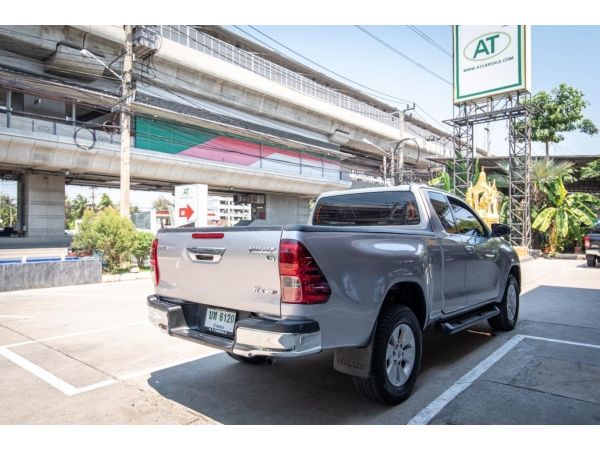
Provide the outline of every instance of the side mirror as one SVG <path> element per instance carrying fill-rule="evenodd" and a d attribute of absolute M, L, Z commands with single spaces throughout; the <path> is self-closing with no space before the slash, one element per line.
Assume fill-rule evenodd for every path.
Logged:
<path fill-rule="evenodd" d="M 492 235 L 495 237 L 502 237 L 509 236 L 511 232 L 511 230 L 509 226 L 505 224 L 492 224 Z"/>

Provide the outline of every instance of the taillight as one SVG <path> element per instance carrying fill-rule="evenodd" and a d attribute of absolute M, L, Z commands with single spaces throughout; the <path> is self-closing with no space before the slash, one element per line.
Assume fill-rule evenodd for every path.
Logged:
<path fill-rule="evenodd" d="M 304 304 L 323 303 L 328 301 L 331 293 L 330 287 L 324 275 L 314 259 L 302 243 L 294 240 L 281 240 L 279 250 L 279 266 L 281 290 L 281 301 L 285 303 L 299 303 Z"/>
<path fill-rule="evenodd" d="M 590 236 L 585 236 L 584 239 L 584 244 L 585 248 L 590 248 L 591 246 L 591 240 Z"/>
<path fill-rule="evenodd" d="M 193 233 L 192 236 L 193 239 L 221 239 L 224 237 L 224 233 Z"/>
<path fill-rule="evenodd" d="M 153 281 L 155 286 L 159 285 L 160 276 L 159 272 L 158 257 L 157 251 L 158 247 L 158 239 L 154 239 L 152 243 L 151 251 L 150 256 L 150 263 L 151 269 L 153 276 Z"/>

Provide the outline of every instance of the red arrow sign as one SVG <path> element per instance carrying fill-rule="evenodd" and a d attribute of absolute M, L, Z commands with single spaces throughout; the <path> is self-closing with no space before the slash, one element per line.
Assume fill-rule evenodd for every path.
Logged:
<path fill-rule="evenodd" d="M 187 206 L 184 208 L 179 208 L 179 217 L 185 217 L 189 222 L 189 220 L 194 213 L 194 211 L 190 206 L 188 203 Z"/>

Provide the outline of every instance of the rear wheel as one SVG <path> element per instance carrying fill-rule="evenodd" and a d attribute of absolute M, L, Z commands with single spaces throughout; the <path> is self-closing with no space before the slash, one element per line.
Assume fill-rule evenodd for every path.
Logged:
<path fill-rule="evenodd" d="M 515 277 L 513 275 L 509 275 L 502 302 L 499 304 L 500 314 L 489 319 L 488 322 L 492 328 L 502 331 L 509 331 L 515 328 L 517 322 L 519 309 L 519 287 Z"/>
<path fill-rule="evenodd" d="M 586 257 L 587 261 L 587 265 L 590 267 L 595 267 L 596 263 L 596 256 L 594 255 L 587 255 Z"/>
<path fill-rule="evenodd" d="M 260 364 L 266 362 L 267 362 L 268 358 L 267 356 L 259 355 L 260 356 L 247 357 L 227 352 L 228 355 L 235 360 L 241 362 L 252 365 Z"/>
<path fill-rule="evenodd" d="M 415 384 L 420 365 L 422 346 L 422 336 L 420 326 L 414 314 L 408 307 L 401 305 L 395 305 L 383 311 L 379 318 L 375 333 L 370 373 L 368 377 L 354 377 L 354 381 L 359 391 L 372 400 L 389 405 L 394 405 L 402 402 L 409 396 Z"/>

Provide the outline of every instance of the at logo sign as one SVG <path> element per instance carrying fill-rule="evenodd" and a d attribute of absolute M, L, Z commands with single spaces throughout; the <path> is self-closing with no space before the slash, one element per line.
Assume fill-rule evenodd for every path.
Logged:
<path fill-rule="evenodd" d="M 463 54 L 466 59 L 473 61 L 483 61 L 497 56 L 506 50 L 510 46 L 511 38 L 509 34 L 499 31 L 482 35 L 469 42 L 464 48 Z"/>

